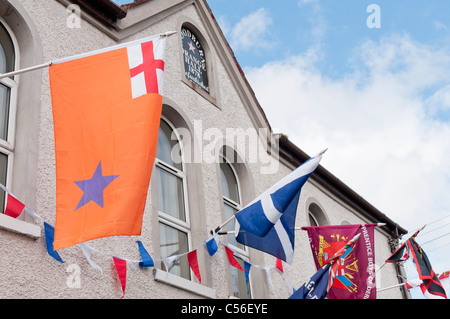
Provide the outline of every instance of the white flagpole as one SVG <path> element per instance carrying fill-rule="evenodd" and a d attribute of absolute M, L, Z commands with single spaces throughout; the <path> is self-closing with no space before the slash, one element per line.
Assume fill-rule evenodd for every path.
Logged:
<path fill-rule="evenodd" d="M 217 227 L 214 231 L 211 231 L 212 235 L 214 233 L 219 233 L 219 231 L 229 223 L 235 219 L 235 215 L 232 216 L 223 223 Z M 229 233 L 228 231 L 227 233 Z M 234 234 L 234 231 L 233 232 Z"/>
<path fill-rule="evenodd" d="M 5 78 L 32 71 L 41 69 L 49 67 L 53 64 L 53 60 L 45 63 L 30 67 L 19 70 L 13 71 L 8 73 L 0 74 L 0 80 L 4 78 Z M 169 31 L 167 32 L 159 35 L 162 37 L 168 37 L 172 35 L 178 33 L 175 31 Z"/>
<path fill-rule="evenodd" d="M 391 286 L 384 288 L 377 289 L 377 292 L 379 292 L 395 288 L 400 287 L 406 285 L 406 283 L 402 283 L 400 284 L 399 284 Z"/>
<path fill-rule="evenodd" d="M 234 216 L 231 217 L 221 225 L 215 229 L 217 230 L 213 231 L 219 234 L 219 235 L 234 234 L 235 234 L 235 231 L 227 231 L 219 232 L 221 228 L 222 228 L 234 219 Z M 383 223 L 379 223 L 378 222 L 377 227 L 385 226 L 387 224 Z M 295 230 L 302 230 L 302 227 L 295 227 Z M 386 264 L 384 264 L 376 271 L 378 271 Z"/>
<path fill-rule="evenodd" d="M 0 79 L 1 79 L 24 73 L 36 70 L 41 69 L 48 67 L 52 65 L 52 61 L 49 61 L 49 62 L 38 65 L 31 67 L 15 71 L 3 74 L 0 74 Z"/>

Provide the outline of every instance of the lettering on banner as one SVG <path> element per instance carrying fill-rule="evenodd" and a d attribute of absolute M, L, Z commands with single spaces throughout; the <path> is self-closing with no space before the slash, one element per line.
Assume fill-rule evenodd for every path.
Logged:
<path fill-rule="evenodd" d="M 182 26 L 181 35 L 182 42 L 183 48 L 183 58 L 184 62 L 185 74 L 186 78 L 206 92 L 209 93 L 209 84 L 207 72 L 207 67 L 206 60 L 205 51 L 195 34 L 188 29 Z"/>

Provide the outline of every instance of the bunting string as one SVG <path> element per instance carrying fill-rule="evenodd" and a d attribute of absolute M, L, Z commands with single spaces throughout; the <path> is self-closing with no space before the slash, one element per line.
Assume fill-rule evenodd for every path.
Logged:
<path fill-rule="evenodd" d="M 154 260 L 147 251 L 141 241 L 136 241 L 142 259 L 138 260 L 130 259 L 101 251 L 91 246 L 85 242 L 75 245 L 79 246 L 89 265 L 103 274 L 103 269 L 92 260 L 91 256 L 93 252 L 106 256 L 111 257 L 116 267 L 117 273 L 122 289 L 122 299 L 125 295 L 126 283 L 126 272 L 127 264 L 130 264 L 133 270 L 136 270 L 138 265 L 141 268 L 150 267 L 154 267 L 156 261 L 166 264 L 166 269 L 170 269 L 168 266 L 181 257 L 187 256 L 189 264 L 200 285 L 201 283 L 201 276 L 198 263 L 197 255 L 197 251 L 204 246 L 211 257 L 215 255 L 219 248 L 219 244 L 224 247 L 231 266 L 245 272 L 245 276 L 249 292 L 250 287 L 249 282 L 249 275 L 252 268 L 263 270 L 266 274 L 268 284 L 271 289 L 275 290 L 270 274 L 271 270 L 276 270 L 283 278 L 291 291 L 296 291 L 284 272 L 282 261 L 278 258 L 275 265 L 270 267 L 253 264 L 247 261 L 248 257 L 243 255 L 236 251 L 235 247 L 229 245 L 221 239 L 218 232 L 214 232 L 210 237 L 199 245 L 194 249 L 190 251 Z M 10 190 L 0 183 L 0 188 L 6 192 L 7 196 L 7 206 L 4 213 L 13 218 L 17 218 L 24 212 L 28 213 L 32 217 L 41 221 L 44 227 L 45 239 L 48 254 L 60 263 L 65 263 L 57 251 L 53 250 L 54 226 L 48 223 L 31 208 L 21 202 L 14 196 Z M 244 268 L 238 263 L 235 257 L 239 258 L 244 261 Z"/>

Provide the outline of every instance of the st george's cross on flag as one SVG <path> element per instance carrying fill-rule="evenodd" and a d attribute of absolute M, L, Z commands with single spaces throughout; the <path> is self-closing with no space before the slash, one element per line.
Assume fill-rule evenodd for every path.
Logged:
<path fill-rule="evenodd" d="M 311 158 L 279 181 L 263 193 L 252 202 L 235 214 L 236 219 L 235 226 L 235 235 L 238 242 L 244 245 L 263 251 L 276 257 L 290 264 L 293 262 L 295 235 L 295 222 L 298 204 L 302 187 L 318 166 L 323 156 L 323 153 Z"/>
<path fill-rule="evenodd" d="M 162 106 L 162 91 L 166 37 L 158 35 L 89 53 L 54 61 L 49 70 L 54 126 L 56 169 L 56 207 L 54 249 L 56 250 L 101 237 L 125 235 L 140 235 L 143 216 L 152 168 L 156 154 L 157 142 Z"/>

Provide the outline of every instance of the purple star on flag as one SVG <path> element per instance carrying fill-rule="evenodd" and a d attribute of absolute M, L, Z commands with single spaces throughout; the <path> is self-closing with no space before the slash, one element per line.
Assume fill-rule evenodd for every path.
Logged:
<path fill-rule="evenodd" d="M 101 207 L 103 208 L 103 191 L 112 181 L 116 179 L 120 175 L 103 176 L 102 172 L 101 161 L 100 161 L 91 179 L 82 181 L 75 181 L 75 183 L 84 193 L 82 197 L 75 210 L 77 210 L 85 205 L 91 201 L 93 201 Z"/>

